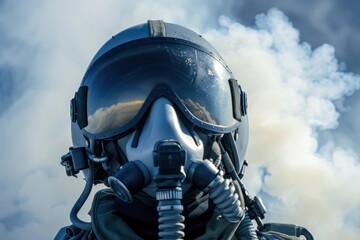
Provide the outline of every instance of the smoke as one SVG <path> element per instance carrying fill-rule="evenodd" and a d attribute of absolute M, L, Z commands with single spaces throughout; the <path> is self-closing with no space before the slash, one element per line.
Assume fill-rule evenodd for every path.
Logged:
<path fill-rule="evenodd" d="M 305 226 L 313 232 L 316 239 L 355 239 L 360 232 L 358 212 L 360 196 L 356 193 L 360 186 L 360 169 L 358 157 L 351 148 L 341 148 L 330 142 L 318 142 L 318 132 L 338 127 L 339 108 L 346 97 L 360 87 L 360 77 L 346 71 L 334 56 L 335 49 L 327 44 L 312 50 L 310 44 L 299 42 L 299 33 L 283 13 L 275 9 L 257 16 L 255 27 L 246 27 L 224 16 L 218 17 L 220 2 L 205 5 L 198 1 L 182 1 L 178 3 L 166 1 L 143 1 L 131 3 L 124 1 L 46 1 L 36 0 L 29 2 L 4 1 L 0 6 L 0 146 L 1 150 L 0 185 L 0 239 L 52 239 L 60 227 L 69 224 L 68 215 L 84 184 L 81 179 L 68 178 L 59 163 L 60 158 L 71 144 L 70 135 L 69 102 L 77 88 L 91 58 L 104 42 L 124 28 L 152 19 L 162 19 L 184 25 L 199 32 L 220 52 L 249 96 L 250 139 L 247 157 L 250 163 L 245 182 L 251 193 L 262 195 L 269 210 L 267 221 L 288 222 Z M 355 117 L 360 113 L 353 109 Z M 80 216 L 86 217 L 86 209 Z"/>
<path fill-rule="evenodd" d="M 359 222 L 349 220 L 359 207 L 360 197 L 356 192 L 359 187 L 360 177 L 360 167 L 357 156 L 352 149 L 343 149 L 336 146 L 331 142 L 319 142 L 317 138 L 319 132 L 328 129 L 335 129 L 338 125 L 339 112 L 333 102 L 341 102 L 360 87 L 360 77 L 344 71 L 335 58 L 333 47 L 325 44 L 313 50 L 309 44 L 299 42 L 299 33 L 291 24 L 285 15 L 274 9 L 265 14 L 257 15 L 255 28 L 249 28 L 232 21 L 225 17 L 220 18 L 221 28 L 213 30 L 205 35 L 224 56 L 240 81 L 249 93 L 250 115 L 250 143 L 247 157 L 254 168 L 247 173 L 247 182 L 251 185 L 253 192 L 260 192 L 265 198 L 271 220 L 278 222 L 289 222 L 306 226 L 314 232 L 316 239 L 353 239 L 360 233 Z"/>

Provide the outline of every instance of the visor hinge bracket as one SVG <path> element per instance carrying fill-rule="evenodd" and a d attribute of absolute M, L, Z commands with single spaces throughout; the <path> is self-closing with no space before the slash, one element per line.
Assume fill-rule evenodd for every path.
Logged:
<path fill-rule="evenodd" d="M 247 106 L 248 108 L 247 96 L 246 92 L 242 91 L 240 84 L 239 86 L 241 101 L 241 112 L 242 116 L 246 116 L 247 114 Z"/>
<path fill-rule="evenodd" d="M 77 92 L 76 92 L 74 97 L 70 102 L 70 114 L 71 120 L 73 123 L 77 123 L 80 129 L 82 129 L 88 125 L 87 114 L 87 97 L 88 87 L 86 86 L 81 86 Z"/>
<path fill-rule="evenodd" d="M 77 106 L 76 101 L 76 97 L 75 97 L 71 99 L 70 104 L 70 113 L 71 121 L 74 123 L 76 123 L 77 119 L 77 111 L 76 104 Z"/>
<path fill-rule="evenodd" d="M 245 92 L 241 90 L 243 89 L 241 87 L 238 83 L 236 79 L 229 79 L 229 83 L 231 92 L 232 100 L 233 112 L 233 116 L 236 120 L 241 121 L 241 118 L 247 115 L 247 96 Z"/>

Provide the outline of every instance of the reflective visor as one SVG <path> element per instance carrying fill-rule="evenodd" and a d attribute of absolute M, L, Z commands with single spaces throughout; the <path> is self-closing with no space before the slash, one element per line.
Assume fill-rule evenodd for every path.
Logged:
<path fill-rule="evenodd" d="M 89 134 L 98 138 L 103 138 L 115 136 L 133 127 L 139 120 L 144 113 L 147 100 L 153 89 L 160 84 L 166 84 L 177 97 L 177 101 L 171 99 L 186 116 L 196 125 L 214 130 L 231 128 L 238 123 L 233 117 L 231 94 L 228 80 L 232 77 L 228 70 L 216 59 L 212 55 L 194 47 L 174 41 L 164 41 L 158 42 L 150 41 L 146 43 L 135 44 L 130 47 L 123 48 L 106 55 L 90 68 L 82 84 L 89 87 L 87 103 L 88 125 L 84 130 Z"/>

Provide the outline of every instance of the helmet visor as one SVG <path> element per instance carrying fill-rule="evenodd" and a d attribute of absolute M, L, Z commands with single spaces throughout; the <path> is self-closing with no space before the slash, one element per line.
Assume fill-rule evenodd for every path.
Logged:
<path fill-rule="evenodd" d="M 202 126 L 227 128 L 234 126 L 237 122 L 233 117 L 231 93 L 228 80 L 232 77 L 227 68 L 210 54 L 189 45 L 171 42 L 158 43 L 150 42 L 148 43 L 136 44 L 127 48 L 123 48 L 106 55 L 91 67 L 85 76 L 83 84 L 89 87 L 87 102 L 88 125 L 85 129 L 86 132 L 101 138 L 113 136 L 125 131 L 134 126 L 143 112 L 143 106 L 151 91 L 159 84 L 166 84 L 176 94 L 180 101 L 179 110 L 191 113 L 190 121 Z"/>

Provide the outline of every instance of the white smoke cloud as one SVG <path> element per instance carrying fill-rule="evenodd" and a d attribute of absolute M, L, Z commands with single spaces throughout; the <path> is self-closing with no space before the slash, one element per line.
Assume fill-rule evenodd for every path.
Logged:
<path fill-rule="evenodd" d="M 0 113 L 0 146 L 1 150 L 0 185 L 0 239 L 52 239 L 60 227 L 69 224 L 68 215 L 85 181 L 66 177 L 64 170 L 59 164 L 60 158 L 71 144 L 70 137 L 69 102 L 77 88 L 91 58 L 102 44 L 113 35 L 125 28 L 152 19 L 162 19 L 180 24 L 199 31 L 223 56 L 249 95 L 250 109 L 250 143 L 247 156 L 251 164 L 245 180 L 252 193 L 261 192 L 267 194 L 269 201 L 265 202 L 269 211 L 267 221 L 289 222 L 306 226 L 314 233 L 316 239 L 355 239 L 360 232 L 358 220 L 351 212 L 359 209 L 360 197 L 356 193 L 360 186 L 360 168 L 358 158 L 353 150 L 340 148 L 330 142 L 321 147 L 317 138 L 318 130 L 337 128 L 339 113 L 333 102 L 352 94 L 354 90 L 359 88 L 359 76 L 343 72 L 334 56 L 334 49 L 326 44 L 314 50 L 308 44 L 299 42 L 299 33 L 281 12 L 273 10 L 266 14 L 257 16 L 256 28 L 246 27 L 227 18 L 215 16 L 221 3 L 203 5 L 200 1 L 182 1 L 178 3 L 167 1 L 143 1 L 131 3 L 124 1 L 38 1 L 25 2 L 5 1 L 0 8 L 1 53 L 0 66 L 10 66 L 26 74 L 14 74 L 16 82 L 23 87 L 4 111 Z"/>
<path fill-rule="evenodd" d="M 253 166 L 259 167 L 258 172 L 254 169 L 247 174 L 247 181 L 251 184 L 254 191 L 263 191 L 277 201 L 267 203 L 272 220 L 281 222 L 286 221 L 306 226 L 313 231 L 316 239 L 349 239 L 356 238 L 360 232 L 358 223 L 349 223 L 348 218 L 359 208 L 360 196 L 355 193 L 359 187 L 360 179 L 360 164 L 354 151 L 350 149 L 341 149 L 330 142 L 320 147 L 317 138 L 318 131 L 337 127 L 339 114 L 333 102 L 352 94 L 360 85 L 360 77 L 350 73 L 342 72 L 339 64 L 334 56 L 334 49 L 328 45 L 324 45 L 314 50 L 306 43 L 299 43 L 299 33 L 279 10 L 271 10 L 268 14 L 257 15 L 256 28 L 247 28 L 224 17 L 220 19 L 221 29 L 212 30 L 206 36 L 219 50 L 229 62 L 237 77 L 249 92 L 250 104 L 250 144 L 247 156 Z M 261 175 L 262 167 L 266 167 L 266 176 Z"/>

